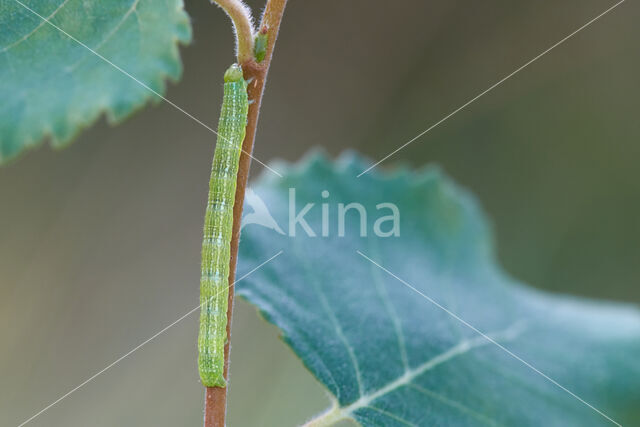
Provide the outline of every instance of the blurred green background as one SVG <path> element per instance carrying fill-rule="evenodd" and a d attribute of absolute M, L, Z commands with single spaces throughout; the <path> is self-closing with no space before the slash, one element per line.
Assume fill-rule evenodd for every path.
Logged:
<path fill-rule="evenodd" d="M 69 149 L 53 152 L 47 147 L 29 153 L 0 172 L 0 425 L 17 425 L 197 305 L 200 240 L 214 136 L 167 104 L 157 104 L 113 129 L 102 121 L 83 133 Z M 640 303 L 640 183 L 637 163 L 640 159 L 640 94 L 639 3 L 628 1 L 384 163 L 387 168 L 402 162 L 417 166 L 434 162 L 478 196 L 493 223 L 500 260 L 510 274 L 531 284 L 552 291 Z M 296 160 L 311 147 L 321 145 L 334 155 L 351 146 L 376 159 L 398 147 L 613 4 L 601 0 L 529 1 L 290 1 L 267 85 L 255 153 L 257 158 Z M 201 426 L 203 392 L 196 370 L 197 315 L 184 320 L 30 423 L 35 426 Z M 328 405 L 324 392 L 250 305 L 239 301 L 234 314 L 229 417 L 230 426 L 286 426 L 298 424 Z M 217 123 L 222 73 L 233 60 L 233 37 L 226 15 L 205 0 L 187 2 L 194 29 L 194 43 L 182 50 L 185 70 L 182 82 L 170 86 L 167 97 L 211 126 Z M 263 1 L 251 1 L 257 11 Z M 262 169 L 254 162 L 254 177 Z"/>

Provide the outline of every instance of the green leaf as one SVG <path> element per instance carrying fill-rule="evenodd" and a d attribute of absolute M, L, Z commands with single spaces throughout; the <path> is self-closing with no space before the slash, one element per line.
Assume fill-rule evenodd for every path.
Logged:
<path fill-rule="evenodd" d="M 283 164 L 274 166 L 284 174 L 283 180 L 265 173 L 253 186 L 284 234 L 275 231 L 254 196 L 248 198 L 246 213 L 262 218 L 263 227 L 245 219 L 241 243 L 239 278 L 281 249 L 282 254 L 237 283 L 239 293 L 257 306 L 266 318 L 280 328 L 286 342 L 333 397 L 335 406 L 315 420 L 313 425 L 327 425 L 349 417 L 364 425 L 547 425 L 568 426 L 611 425 L 610 421 L 561 386 L 621 424 L 638 425 L 640 419 L 640 313 L 635 306 L 591 301 L 546 293 L 528 287 L 507 276 L 496 263 L 490 230 L 477 202 L 434 167 L 414 173 L 404 169 L 388 175 L 374 170 L 356 179 L 369 163 L 356 155 L 347 153 L 334 163 L 317 154 L 293 166 Z M 391 211 L 375 207 L 381 203 L 394 203 L 400 211 L 400 236 L 382 237 L 374 234 L 374 222 Z M 359 213 L 354 209 L 347 212 L 343 237 L 338 236 L 338 203 L 360 203 L 367 212 L 366 237 L 361 237 Z M 303 217 L 317 237 L 309 237 L 299 223 L 292 238 L 289 220 L 299 214 L 307 203 L 315 203 Z M 322 237 L 322 203 L 328 206 L 328 237 Z M 295 189 L 294 216 L 290 215 L 290 188 Z M 470 325 L 487 335 L 495 344 L 473 330 Z M 382 224 L 382 232 L 389 232 L 391 223 Z"/>
<path fill-rule="evenodd" d="M 181 0 L 64 0 L 32 1 L 0 0 L 0 112 L 0 164 L 14 157 L 26 149 L 39 145 L 45 137 L 50 137 L 52 145 L 57 148 L 68 144 L 81 129 L 90 125 L 104 112 L 111 123 L 118 122 L 151 99 L 158 102 L 159 97 L 115 67 L 120 68 L 158 93 L 164 93 L 166 77 L 177 81 L 182 71 L 177 44 L 189 42 L 191 35 L 190 24 Z M 114 64 L 110 64 L 90 51 L 88 47 Z M 49 19 L 52 26 L 41 18 Z"/>

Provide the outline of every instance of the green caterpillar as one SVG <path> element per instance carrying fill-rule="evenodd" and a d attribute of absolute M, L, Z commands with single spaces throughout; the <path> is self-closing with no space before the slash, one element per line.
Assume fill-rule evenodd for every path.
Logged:
<path fill-rule="evenodd" d="M 247 83 L 244 79 L 241 67 L 234 63 L 224 74 L 224 94 L 218 129 L 218 136 L 212 166 L 207 207 L 205 216 L 201 271 L 200 294 L 201 309 L 198 344 L 199 356 L 198 360 L 199 372 L 202 383 L 208 387 L 223 387 L 227 385 L 224 376 L 224 347 L 226 342 L 227 312 L 229 289 L 229 275 L 230 245 L 233 222 L 233 210 L 239 161 L 246 129 L 248 109 Z"/>

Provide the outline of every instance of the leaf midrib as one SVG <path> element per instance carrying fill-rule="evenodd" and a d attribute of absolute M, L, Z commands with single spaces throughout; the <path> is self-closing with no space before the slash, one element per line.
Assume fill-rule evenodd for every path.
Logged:
<path fill-rule="evenodd" d="M 493 343 L 483 336 L 479 336 L 463 340 L 449 349 L 432 358 L 415 368 L 407 370 L 404 374 L 372 393 L 363 395 L 356 401 L 346 406 L 340 406 L 338 402 L 334 400 L 334 406 L 324 415 L 308 424 L 315 427 L 331 425 L 341 420 L 354 419 L 354 413 L 359 409 L 368 408 L 380 410 L 370 405 L 376 400 L 404 386 L 412 384 L 413 380 L 430 370 L 456 357 L 467 353 L 472 350 Z M 503 330 L 485 334 L 489 338 L 495 341 L 508 341 L 517 338 L 524 332 L 525 328 L 523 322 L 517 322 Z M 469 411 L 475 413 L 472 409 L 464 407 Z M 464 406 L 458 402 L 454 402 L 459 405 Z"/>

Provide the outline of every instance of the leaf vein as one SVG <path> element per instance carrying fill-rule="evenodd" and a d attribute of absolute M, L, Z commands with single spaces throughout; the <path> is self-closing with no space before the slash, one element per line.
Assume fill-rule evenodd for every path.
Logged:
<path fill-rule="evenodd" d="M 412 423 L 407 420 L 396 415 L 392 413 L 386 411 L 374 406 L 369 405 L 364 407 L 375 411 L 376 412 L 380 413 L 390 418 L 400 422 L 403 424 L 414 427 L 418 427 L 417 424 Z"/>
<path fill-rule="evenodd" d="M 92 48 L 96 52 L 110 40 L 120 29 L 132 13 L 137 13 L 137 6 L 141 0 L 135 0 L 121 18 L 112 29 L 96 46 Z M 87 52 L 84 57 L 80 59 L 76 62 L 68 67 L 65 67 L 65 72 L 70 73 L 81 63 L 87 58 L 92 57 L 91 52 Z"/>
<path fill-rule="evenodd" d="M 53 19 L 58 12 L 67 4 L 69 0 L 64 0 L 45 20 L 41 20 L 41 22 L 32 30 L 19 39 L 12 43 L 0 49 L 0 53 L 4 53 L 25 41 L 46 24 L 49 20 Z"/>
<path fill-rule="evenodd" d="M 414 383 L 410 383 L 408 386 L 423 394 L 427 396 L 438 400 L 445 404 L 454 408 L 460 411 L 468 414 L 488 425 L 496 426 L 501 425 L 494 420 L 461 403 L 448 398 L 440 394 L 433 391 L 420 386 Z"/>
<path fill-rule="evenodd" d="M 360 398 L 364 395 L 363 387 L 359 365 L 353 348 L 347 339 L 333 309 L 330 305 L 325 295 L 311 271 L 305 257 L 296 256 L 302 265 L 306 275 L 309 279 L 319 297 L 323 310 L 327 313 L 339 339 L 343 344 L 348 354 L 349 358 L 354 370 Z"/>
<path fill-rule="evenodd" d="M 414 369 L 412 369 L 397 379 L 390 382 L 385 386 L 370 394 L 364 395 L 357 401 L 339 410 L 345 418 L 350 417 L 353 412 L 360 408 L 371 405 L 370 403 L 409 384 L 415 379 L 438 366 L 451 360 L 458 356 L 465 354 L 474 349 L 492 343 L 482 336 L 464 340 L 455 345 L 449 349 L 430 359 Z M 498 332 L 491 333 L 486 335 L 496 340 L 507 340 L 514 339 L 522 333 L 524 329 L 522 322 L 517 322 L 506 329 Z"/>
<path fill-rule="evenodd" d="M 385 287 L 384 281 L 382 278 L 380 270 L 370 263 L 370 268 L 373 278 L 374 286 L 381 299 L 386 310 L 391 320 L 397 339 L 404 370 L 406 372 L 410 370 L 404 334 L 402 329 L 401 322 L 389 297 Z M 377 253 L 377 246 L 375 249 L 369 239 L 368 242 L 368 247 L 372 253 Z"/>

